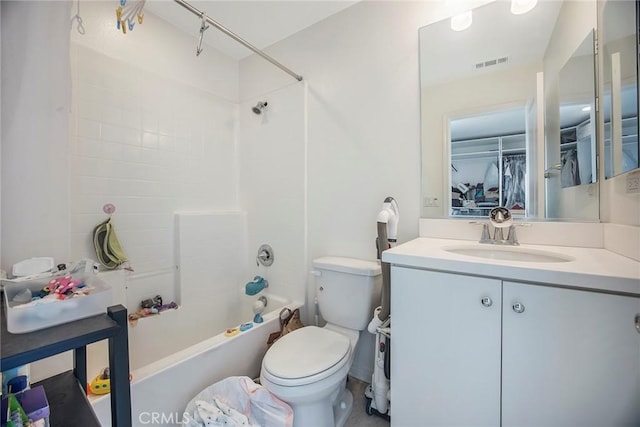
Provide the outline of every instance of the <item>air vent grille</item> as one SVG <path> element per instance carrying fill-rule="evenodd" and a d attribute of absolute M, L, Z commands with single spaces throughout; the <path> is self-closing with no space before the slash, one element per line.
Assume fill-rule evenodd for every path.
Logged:
<path fill-rule="evenodd" d="M 476 63 L 474 67 L 477 70 L 483 69 L 489 67 L 497 65 L 505 64 L 509 61 L 507 56 L 504 57 L 496 58 L 483 61 L 479 62 Z"/>

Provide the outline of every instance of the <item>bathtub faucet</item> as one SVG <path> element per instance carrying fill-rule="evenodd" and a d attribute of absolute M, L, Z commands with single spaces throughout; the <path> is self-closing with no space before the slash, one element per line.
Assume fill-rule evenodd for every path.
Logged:
<path fill-rule="evenodd" d="M 255 276 L 252 282 L 248 282 L 245 286 L 245 291 L 246 295 L 252 296 L 257 294 L 269 286 L 268 281 L 260 276 Z"/>

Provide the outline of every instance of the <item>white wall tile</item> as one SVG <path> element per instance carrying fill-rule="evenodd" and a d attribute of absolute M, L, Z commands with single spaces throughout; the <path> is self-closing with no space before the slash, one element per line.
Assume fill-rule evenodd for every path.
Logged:
<path fill-rule="evenodd" d="M 115 124 L 107 123 L 103 123 L 101 127 L 102 127 L 102 140 L 112 142 L 123 143 L 124 128 L 121 127 Z M 79 136 L 87 136 L 82 134 Z"/>
<path fill-rule="evenodd" d="M 94 139 L 99 140 L 101 137 L 101 125 L 99 121 L 91 120 L 83 118 L 78 118 L 78 136 L 86 138 Z"/>
<path fill-rule="evenodd" d="M 124 60 L 109 55 L 111 39 L 107 38 L 99 51 L 95 46 L 74 45 L 77 65 L 73 71 L 79 86 L 75 94 L 78 110 L 73 112 L 78 122 L 78 136 L 72 146 L 72 206 L 71 219 L 73 234 L 71 239 L 72 253 L 80 257 L 95 257 L 91 242 L 92 227 L 104 218 L 100 210 L 105 203 L 114 203 L 117 209 L 114 218 L 119 237 L 137 273 L 164 269 L 173 265 L 173 212 L 177 210 L 227 208 L 237 207 L 237 192 L 235 150 L 205 150 L 204 130 L 235 120 L 236 105 L 212 95 L 210 89 L 196 81 L 188 85 L 173 79 L 171 71 L 158 66 L 151 70 L 130 59 Z M 234 129 L 215 134 L 216 143 L 223 147 L 234 147 Z M 205 108 L 217 112 L 205 120 L 199 109 Z M 215 181 L 211 180 L 212 175 L 204 171 L 216 165 Z M 177 31 L 166 27 L 156 31 Z M 172 55 L 169 48 L 165 54 Z"/>

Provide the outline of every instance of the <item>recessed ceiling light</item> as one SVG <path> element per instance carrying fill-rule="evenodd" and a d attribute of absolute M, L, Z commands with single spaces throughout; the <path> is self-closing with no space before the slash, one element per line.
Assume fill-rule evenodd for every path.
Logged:
<path fill-rule="evenodd" d="M 467 29 L 471 26 L 472 22 L 472 10 L 467 11 L 452 17 L 450 24 L 452 30 L 457 31 L 463 31 Z"/>
<path fill-rule="evenodd" d="M 525 14 L 531 10 L 536 6 L 538 0 L 511 0 L 511 13 L 517 15 Z"/>

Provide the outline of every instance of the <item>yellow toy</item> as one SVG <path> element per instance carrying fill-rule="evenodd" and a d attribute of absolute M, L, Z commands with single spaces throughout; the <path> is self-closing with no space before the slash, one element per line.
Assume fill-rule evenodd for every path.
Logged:
<path fill-rule="evenodd" d="M 88 392 L 89 393 L 97 395 L 108 394 L 110 391 L 110 371 L 108 367 L 107 367 L 102 370 L 100 374 L 93 379 L 90 384 L 87 384 Z M 131 382 L 132 376 L 130 373 L 129 378 Z"/>
<path fill-rule="evenodd" d="M 89 391 L 93 394 L 99 395 L 106 394 L 110 392 L 110 372 L 108 367 L 103 369 L 99 375 L 94 378 L 89 385 Z"/>

